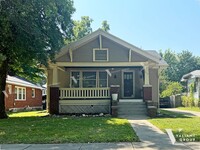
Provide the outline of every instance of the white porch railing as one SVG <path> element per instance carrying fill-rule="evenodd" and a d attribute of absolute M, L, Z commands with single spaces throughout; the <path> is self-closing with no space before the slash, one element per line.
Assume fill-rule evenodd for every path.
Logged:
<path fill-rule="evenodd" d="M 110 88 L 60 88 L 60 99 L 71 98 L 110 98 Z"/>

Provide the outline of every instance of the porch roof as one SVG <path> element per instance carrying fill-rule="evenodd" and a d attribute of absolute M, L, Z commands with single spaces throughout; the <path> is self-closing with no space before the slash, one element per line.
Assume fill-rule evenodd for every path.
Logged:
<path fill-rule="evenodd" d="M 197 70 L 193 71 L 187 74 L 183 75 L 183 78 L 182 76 L 181 81 L 186 81 L 190 78 L 193 78 L 200 77 L 200 70 Z"/>

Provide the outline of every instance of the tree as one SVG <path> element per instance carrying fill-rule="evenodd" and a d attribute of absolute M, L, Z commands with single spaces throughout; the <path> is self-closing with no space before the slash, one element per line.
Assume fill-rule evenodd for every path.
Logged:
<path fill-rule="evenodd" d="M 175 52 L 173 52 L 169 49 L 165 51 L 162 55 L 164 60 L 167 62 L 168 66 L 164 71 L 164 75 L 166 80 L 173 81 L 177 81 L 176 76 L 177 66 L 178 62 Z"/>
<path fill-rule="evenodd" d="M 110 30 L 110 27 L 106 20 L 105 19 L 102 23 L 102 28 L 101 26 L 102 30 L 103 30 L 107 32 Z"/>
<path fill-rule="evenodd" d="M 2 91 L 5 91 L 6 80 L 7 74 L 15 74 L 29 76 L 33 78 L 39 76 L 41 73 L 41 69 L 39 69 L 39 65 L 43 65 L 47 66 L 48 60 L 54 60 L 54 56 L 57 51 L 63 46 L 64 38 L 68 39 L 72 39 L 72 33 L 73 23 L 71 19 L 71 15 L 75 10 L 73 7 L 73 1 L 69 0 L 28 0 L 30 1 L 22 0 L 5 0 L 0 2 L 0 53 L 1 57 L 0 76 L 0 118 L 7 118 L 7 115 L 5 111 L 5 106 L 4 95 Z"/>
<path fill-rule="evenodd" d="M 73 39 L 74 41 L 82 38 L 88 34 L 90 34 L 92 32 L 91 23 L 94 21 L 90 18 L 88 17 L 90 16 L 83 16 L 82 15 L 81 20 L 78 20 L 74 21 L 74 25 L 73 29 L 74 37 Z"/>
<path fill-rule="evenodd" d="M 192 71 L 200 69 L 200 61 L 199 57 L 195 57 L 191 52 L 187 51 L 182 51 L 182 52 L 177 54 L 169 49 L 164 52 L 165 53 L 160 52 L 163 59 L 167 62 L 169 66 L 165 69 L 162 75 L 163 75 L 165 80 L 170 81 L 180 82 L 181 79 L 183 75 L 188 73 Z"/>

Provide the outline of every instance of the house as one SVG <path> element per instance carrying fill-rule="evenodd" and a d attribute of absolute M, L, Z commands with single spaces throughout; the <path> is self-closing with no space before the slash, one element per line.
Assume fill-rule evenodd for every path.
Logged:
<path fill-rule="evenodd" d="M 6 84 L 5 101 L 5 106 L 6 110 L 19 110 L 27 108 L 42 109 L 42 87 L 36 85 L 32 83 L 21 78 L 16 77 L 14 76 L 10 76 L 8 75 L 6 80 Z"/>
<path fill-rule="evenodd" d="M 65 114 L 72 113 L 110 113 L 112 103 L 111 102 L 111 94 L 117 92 L 119 101 L 142 99 L 145 101 L 151 101 L 157 105 L 159 97 L 159 72 L 162 68 L 167 66 L 166 62 L 164 61 L 156 51 L 145 51 L 109 33 L 100 29 L 71 44 L 62 48 L 60 52 L 56 57 L 56 63 L 49 64 L 48 73 L 48 85 L 47 100 L 50 113 L 61 113 Z"/>
<path fill-rule="evenodd" d="M 194 98 L 199 99 L 200 99 L 200 70 L 197 70 L 193 71 L 184 75 L 183 76 L 181 80 L 182 82 L 186 82 L 187 93 L 189 96 L 190 90 L 190 85 L 193 84 L 194 86 L 194 92 L 193 90 L 194 94 Z"/>

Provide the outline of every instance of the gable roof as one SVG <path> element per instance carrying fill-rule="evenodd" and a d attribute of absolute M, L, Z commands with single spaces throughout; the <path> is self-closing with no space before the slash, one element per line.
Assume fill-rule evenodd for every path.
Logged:
<path fill-rule="evenodd" d="M 42 87 L 34 84 L 30 82 L 20 78 L 13 76 L 11 76 L 7 75 L 6 82 L 8 84 L 14 84 L 15 85 L 29 87 L 39 89 L 44 89 Z"/>
<path fill-rule="evenodd" d="M 190 78 L 193 78 L 200 77 L 200 70 L 197 70 L 193 71 L 187 74 L 183 75 L 183 78 L 182 76 L 181 81 L 186 81 Z"/>
<path fill-rule="evenodd" d="M 73 50 L 74 50 L 79 47 L 82 46 L 91 41 L 100 35 L 101 35 L 123 46 L 149 59 L 161 65 L 166 65 L 166 61 L 165 64 L 163 61 L 161 64 L 160 60 L 163 58 L 157 56 L 160 55 L 156 52 L 158 54 L 154 55 L 153 56 L 152 52 L 148 52 L 137 47 L 115 36 L 107 32 L 102 30 L 103 29 L 99 29 L 89 34 L 82 38 L 68 45 L 63 47 L 60 52 L 56 56 L 56 58 L 58 58 L 66 54 L 70 49 Z"/>

